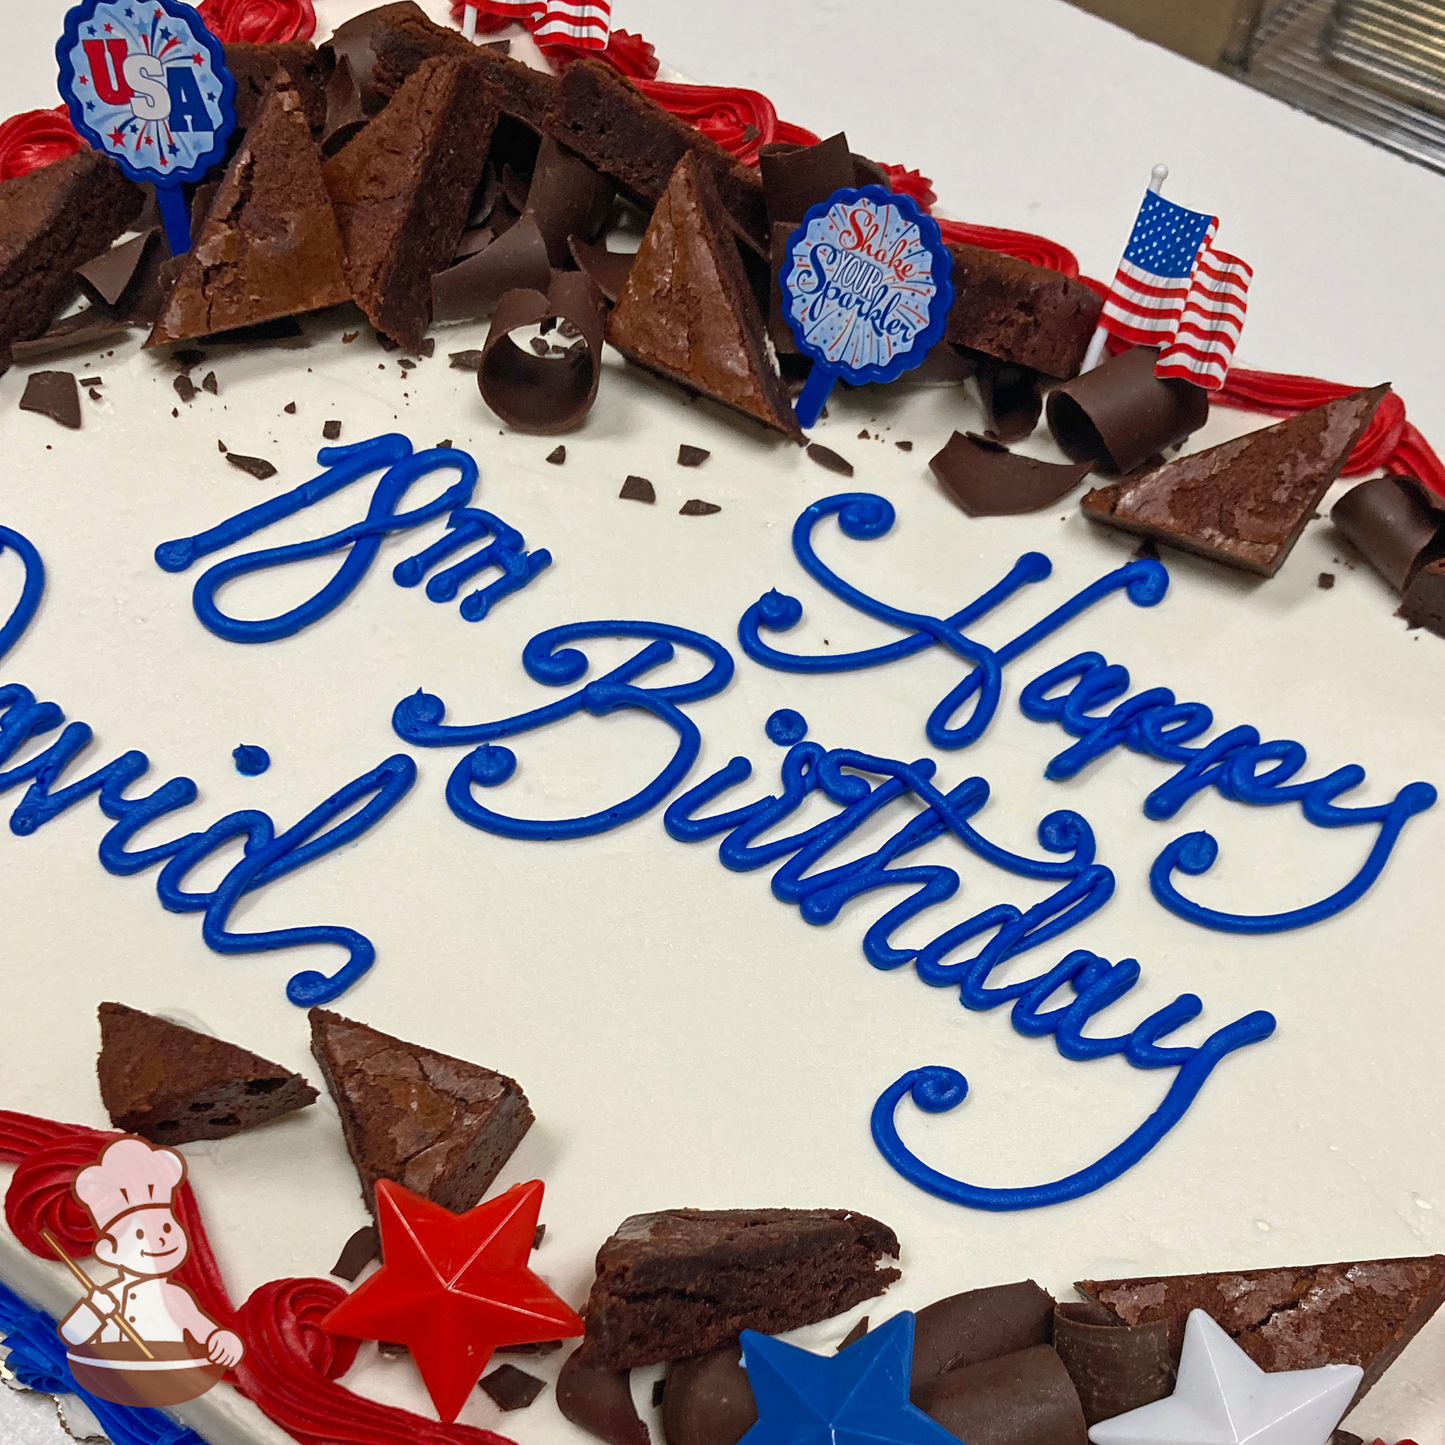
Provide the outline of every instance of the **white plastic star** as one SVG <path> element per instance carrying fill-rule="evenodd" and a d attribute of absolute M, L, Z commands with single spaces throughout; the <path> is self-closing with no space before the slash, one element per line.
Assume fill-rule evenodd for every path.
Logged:
<path fill-rule="evenodd" d="M 1254 1363 L 1209 1315 L 1196 1309 L 1189 1314 L 1175 1391 L 1171 1396 L 1094 1425 L 1088 1432 L 1092 1445 L 1324 1445 L 1353 1397 L 1364 1372 L 1355 1365 L 1328 1365 L 1308 1370 L 1267 1372 Z"/>

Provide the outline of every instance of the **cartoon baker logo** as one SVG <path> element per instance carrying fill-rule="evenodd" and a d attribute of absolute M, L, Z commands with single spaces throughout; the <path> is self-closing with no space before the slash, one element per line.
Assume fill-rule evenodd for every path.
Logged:
<path fill-rule="evenodd" d="M 100 1264 L 116 1270 L 114 1277 L 93 1281 L 50 1238 L 46 1240 L 88 1292 L 58 1325 L 72 1373 L 84 1390 L 119 1405 L 159 1407 L 177 1404 L 202 1394 L 241 1358 L 244 1346 L 236 1334 L 219 1326 L 200 1309 L 189 1289 L 168 1279 L 189 1257 L 189 1240 L 172 1207 L 173 1195 L 186 1177 L 186 1162 L 178 1152 L 130 1135 L 109 1143 L 97 1162 L 76 1172 L 71 1193 L 91 1217 L 98 1237 L 93 1252 Z"/>

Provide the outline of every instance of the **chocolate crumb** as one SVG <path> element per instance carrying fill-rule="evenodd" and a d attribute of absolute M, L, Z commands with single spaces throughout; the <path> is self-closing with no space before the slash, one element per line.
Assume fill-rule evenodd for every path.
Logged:
<path fill-rule="evenodd" d="M 203 379 L 202 385 L 202 389 L 212 395 L 218 395 L 219 388 L 216 373 L 210 370 Z"/>
<path fill-rule="evenodd" d="M 88 387 L 95 387 L 103 385 L 103 378 L 96 376 L 80 378 L 78 385 Z"/>
<path fill-rule="evenodd" d="M 654 1381 L 652 1388 L 651 1402 L 654 1409 L 661 1408 L 665 1393 L 666 1381 L 665 1376 Z"/>
<path fill-rule="evenodd" d="M 343 333 L 342 338 L 342 344 L 349 344 L 357 339 L 360 333 L 359 331 L 351 331 Z"/>
<path fill-rule="evenodd" d="M 539 336 L 531 338 L 529 344 L 533 352 L 539 356 L 547 356 L 550 349 L 548 343 Z"/>
<path fill-rule="evenodd" d="M 389 353 L 394 352 L 400 348 L 400 342 L 395 340 L 381 332 L 376 332 L 375 334 L 378 343 L 384 351 Z"/>
<path fill-rule="evenodd" d="M 437 442 L 436 445 L 437 449 L 442 449 L 442 450 L 451 448 L 453 443 L 451 438 L 446 438 Z"/>
<path fill-rule="evenodd" d="M 82 424 L 79 395 L 74 373 L 62 371 L 38 371 L 30 374 L 19 405 L 21 409 L 47 416 L 56 422 L 71 429 L 79 429 Z"/>
<path fill-rule="evenodd" d="M 870 434 L 866 428 L 863 428 L 858 434 L 858 440 L 870 440 Z"/>
<path fill-rule="evenodd" d="M 483 358 L 483 351 L 472 349 L 449 354 L 451 368 L 474 372 L 479 371 Z"/>
<path fill-rule="evenodd" d="M 172 408 L 172 418 L 178 418 L 179 412 L 177 408 Z"/>
<path fill-rule="evenodd" d="M 837 453 L 820 444 L 815 443 L 807 446 L 807 456 L 825 469 L 846 477 L 851 477 L 855 474 L 851 463 Z"/>
<path fill-rule="evenodd" d="M 342 425 L 340 421 L 335 419 L 324 422 L 322 429 L 322 435 L 325 440 L 332 441 L 339 439 Z"/>
<path fill-rule="evenodd" d="M 560 336 L 569 340 L 575 339 L 581 335 L 579 328 L 571 321 L 564 318 L 559 321 L 557 329 Z"/>
<path fill-rule="evenodd" d="M 655 489 L 649 479 L 629 474 L 619 494 L 620 499 L 636 501 L 651 504 L 656 502 Z"/>
<path fill-rule="evenodd" d="M 175 378 L 173 385 L 175 391 L 183 402 L 189 404 L 194 398 L 198 390 L 187 374 L 183 373 Z"/>
<path fill-rule="evenodd" d="M 102 393 L 95 387 L 88 388 L 88 395 L 92 401 L 98 401 L 102 399 Z"/>
<path fill-rule="evenodd" d="M 293 401 L 287 403 L 283 408 L 283 410 L 286 414 L 295 415 L 297 410 L 296 403 Z"/>
<path fill-rule="evenodd" d="M 546 1231 L 546 1227 L 545 1223 L 539 1223 L 535 1229 L 531 1248 L 535 1250 L 539 1248 L 545 1236 Z"/>
<path fill-rule="evenodd" d="M 424 338 L 417 349 L 420 356 L 427 358 L 434 357 L 436 342 L 434 337 Z"/>
<path fill-rule="evenodd" d="M 1333 588 L 1336 579 L 1333 573 L 1321 571 L 1318 576 L 1317 585 L 1322 590 L 1329 590 Z"/>
<path fill-rule="evenodd" d="M 910 452 L 913 448 L 913 444 L 911 440 L 901 440 L 895 442 L 895 447 L 900 450 L 906 452 Z"/>
<path fill-rule="evenodd" d="M 218 439 L 217 441 L 218 451 L 223 455 L 227 453 L 228 449 L 222 440 Z"/>
<path fill-rule="evenodd" d="M 510 1411 L 530 1406 L 545 1387 L 545 1381 L 527 1373 L 510 1364 L 503 1364 L 479 1381 L 478 1388 L 488 1395 L 501 1410 Z"/>
<path fill-rule="evenodd" d="M 843 1351 L 863 1337 L 868 1332 L 869 1324 L 869 1316 L 864 1316 L 857 1322 L 837 1347 L 837 1352 Z"/>
<path fill-rule="evenodd" d="M 228 452 L 226 458 L 230 464 L 260 480 L 265 480 L 275 475 L 277 471 L 275 465 L 263 458 Z"/>
<path fill-rule="evenodd" d="M 348 1239 L 330 1273 L 335 1277 L 354 1283 L 363 1268 L 378 1256 L 378 1235 L 375 1226 L 367 1225 L 360 1228 Z"/>
<path fill-rule="evenodd" d="M 551 464 L 560 466 L 564 464 L 566 459 L 566 450 L 565 445 L 558 444 L 547 456 L 545 460 Z"/>
<path fill-rule="evenodd" d="M 709 458 L 710 454 L 708 450 L 685 444 L 680 444 L 676 464 L 686 467 L 695 467 L 700 465 Z"/>
<path fill-rule="evenodd" d="M 1146 538 L 1136 548 L 1132 555 L 1134 559 L 1149 560 L 1159 560 L 1158 548 L 1152 539 Z"/>
<path fill-rule="evenodd" d="M 409 371 L 415 369 L 417 363 L 409 358 L 404 357 L 398 360 L 398 366 L 405 371 Z"/>
<path fill-rule="evenodd" d="M 714 514 L 720 512 L 722 508 L 718 505 L 698 499 L 689 499 L 679 510 L 679 515 L 688 516 L 701 516 Z"/>

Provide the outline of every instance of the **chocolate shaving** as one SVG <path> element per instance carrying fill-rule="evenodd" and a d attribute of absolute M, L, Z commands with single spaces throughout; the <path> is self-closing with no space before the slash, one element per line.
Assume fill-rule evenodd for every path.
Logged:
<path fill-rule="evenodd" d="M 332 441 L 338 440 L 341 434 L 342 424 L 339 420 L 332 420 L 323 422 L 322 435 L 325 440 Z"/>
<path fill-rule="evenodd" d="M 1445 505 L 1412 476 L 1388 475 L 1357 484 L 1331 508 L 1330 519 L 1396 591 L 1403 593 L 1416 572 L 1445 553 Z"/>
<path fill-rule="evenodd" d="M 853 465 L 837 453 L 819 443 L 813 443 L 806 448 L 809 458 L 827 470 L 846 477 L 852 477 L 854 473 Z"/>
<path fill-rule="evenodd" d="M 655 489 L 650 480 L 640 476 L 628 475 L 619 494 L 620 499 L 652 504 L 656 501 Z"/>
<path fill-rule="evenodd" d="M 225 456 L 230 464 L 260 480 L 267 480 L 278 472 L 276 466 L 266 459 L 229 452 Z"/>
<path fill-rule="evenodd" d="M 19 404 L 20 409 L 43 415 L 70 429 L 80 429 L 82 422 L 79 393 L 74 374 L 66 371 L 38 371 L 30 374 Z"/>
<path fill-rule="evenodd" d="M 631 1395 L 628 1370 L 615 1371 L 592 1367 L 587 1360 L 586 1344 L 570 1356 L 563 1365 L 555 1386 L 556 1401 L 561 1414 L 572 1423 L 612 1445 L 650 1445 L 649 1432 L 637 1414 Z"/>
<path fill-rule="evenodd" d="M 1170 1355 L 1167 1326 L 1162 1321 L 1128 1327 L 1104 1306 L 1093 1302 L 1059 1304 L 1054 1312 L 1053 1344 L 1078 1393 L 1086 1424 L 1090 1426 L 1170 1395 L 1175 1387 L 1175 1367 Z"/>
<path fill-rule="evenodd" d="M 478 1386 L 503 1412 L 529 1407 L 545 1387 L 545 1381 L 510 1364 L 503 1364 L 479 1381 Z"/>
<path fill-rule="evenodd" d="M 584 274 L 561 271 L 554 276 L 548 295 L 529 289 L 511 290 L 498 302 L 484 348 L 477 382 L 483 398 L 496 414 L 519 431 L 535 434 L 553 434 L 577 427 L 594 403 L 600 377 L 604 308 L 600 294 Z M 578 329 L 583 341 L 561 357 L 539 357 L 521 349 L 511 339 L 511 332 L 550 320 L 565 319 Z"/>
<path fill-rule="evenodd" d="M 78 384 L 83 387 L 98 387 L 103 385 L 103 378 L 99 376 L 81 377 Z"/>
<path fill-rule="evenodd" d="M 668 1445 L 735 1445 L 757 1420 L 758 1414 L 748 1377 L 741 1364 L 740 1346 L 735 1341 L 696 1358 L 669 1363 L 662 1405 L 663 1434 Z"/>
<path fill-rule="evenodd" d="M 575 235 L 586 241 L 594 240 L 605 222 L 614 190 L 612 183 L 574 153 L 559 145 L 550 135 L 543 137 L 522 213 L 532 217 L 542 235 L 551 266 L 563 268 L 570 264 L 569 237 Z"/>
<path fill-rule="evenodd" d="M 866 1335 L 869 1327 L 869 1316 L 863 1316 L 850 1330 L 837 1347 L 837 1352 L 843 1351 Z"/>
<path fill-rule="evenodd" d="M 570 254 L 577 267 L 589 276 L 610 303 L 614 303 L 624 288 L 636 257 L 635 253 L 609 251 L 602 245 L 591 245 L 574 234 L 568 241 Z"/>
<path fill-rule="evenodd" d="M 1025 439 L 1035 430 L 1043 408 L 1041 377 L 1027 368 L 980 355 L 977 379 L 989 430 L 1002 441 L 1011 442 Z"/>
<path fill-rule="evenodd" d="M 40 337 L 12 343 L 10 349 L 14 362 L 23 364 L 71 350 L 81 349 L 92 350 L 125 334 L 128 328 L 125 322 L 115 317 L 108 307 L 94 305 L 52 324 Z"/>
<path fill-rule="evenodd" d="M 534 218 L 525 217 L 480 251 L 432 277 L 433 320 L 438 321 L 473 319 L 491 312 L 506 293 L 519 290 L 544 291 L 549 287 L 552 273 L 545 242 Z"/>
<path fill-rule="evenodd" d="M 1070 459 L 1123 475 L 1133 471 L 1159 450 L 1182 441 L 1205 424 L 1210 409 L 1207 390 L 1179 378 L 1157 378 L 1153 371 L 1159 352 L 1152 347 L 1135 347 L 1052 390 L 1047 402 L 1047 423 L 1057 443 Z"/>
<path fill-rule="evenodd" d="M 342 149 L 366 124 L 369 118 L 362 104 L 361 91 L 354 78 L 349 57 L 341 53 L 326 87 L 326 115 L 321 146 L 322 156 L 328 159 Z"/>
<path fill-rule="evenodd" d="M 215 371 L 209 371 L 203 379 L 201 388 L 211 395 L 218 395 L 219 387 Z M 293 402 L 285 409 L 294 414 L 295 410 L 295 403 Z"/>
<path fill-rule="evenodd" d="M 1086 1445 L 1087 1429 L 1077 1393 L 1056 1352 L 1047 1343 L 951 1370 L 913 1389 L 913 1402 L 960 1439 L 972 1445 Z"/>
<path fill-rule="evenodd" d="M 466 350 L 449 354 L 450 368 L 474 372 L 479 371 L 483 357 L 483 352 L 479 350 Z"/>
<path fill-rule="evenodd" d="M 492 243 L 494 235 L 490 227 L 479 226 L 464 231 L 459 241 L 453 260 L 454 264 L 480 252 Z"/>
<path fill-rule="evenodd" d="M 379 1255 L 379 1237 L 374 1225 L 365 1225 L 360 1228 L 348 1239 L 330 1273 L 336 1277 L 352 1283 L 356 1280 L 364 1267 Z"/>
<path fill-rule="evenodd" d="M 173 388 L 183 403 L 190 404 L 199 391 L 187 373 L 182 373 L 173 380 Z"/>
<path fill-rule="evenodd" d="M 721 506 L 699 499 L 689 499 L 679 510 L 679 515 L 688 516 L 702 516 L 715 514 L 721 511 Z"/>
<path fill-rule="evenodd" d="M 930 470 L 953 501 L 970 516 L 1005 516 L 1031 512 L 1050 506 L 1076 487 L 1090 471 L 1090 463 L 1054 464 L 1010 453 L 1003 445 L 985 438 L 954 432 L 948 443 L 929 462 Z"/>
<path fill-rule="evenodd" d="M 759 164 L 769 225 L 786 224 L 796 230 L 808 208 L 824 201 L 837 189 L 854 187 L 856 174 L 846 136 L 841 132 L 813 145 L 787 149 L 769 146 L 759 153 Z"/>
<path fill-rule="evenodd" d="M 77 274 L 91 297 L 123 312 L 122 299 L 136 280 L 149 253 L 160 249 L 160 234 L 156 229 L 117 244 L 77 269 Z"/>
<path fill-rule="evenodd" d="M 686 467 L 698 467 L 710 457 L 710 451 L 686 444 L 680 444 L 677 459 L 677 464 Z"/>
<path fill-rule="evenodd" d="M 913 442 L 910 440 L 899 440 L 894 443 L 897 449 L 904 452 L 911 452 L 913 448 Z"/>
<path fill-rule="evenodd" d="M 941 1299 L 917 1312 L 911 1377 L 913 1387 L 953 1370 L 1048 1342 L 1054 1309 L 1054 1298 L 1030 1280 L 972 1290 Z"/>
<path fill-rule="evenodd" d="M 435 353 L 436 342 L 435 337 L 424 337 L 415 349 L 418 356 L 425 358 L 432 358 Z"/>
<path fill-rule="evenodd" d="M 559 444 L 549 453 L 545 459 L 548 463 L 559 466 L 564 464 L 566 460 L 566 450 L 565 445 Z"/>

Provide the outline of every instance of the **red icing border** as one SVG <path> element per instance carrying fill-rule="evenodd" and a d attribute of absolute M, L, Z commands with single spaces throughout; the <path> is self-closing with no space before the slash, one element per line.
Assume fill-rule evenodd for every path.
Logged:
<path fill-rule="evenodd" d="M 191 1255 L 175 1277 L 192 1290 L 203 1311 L 242 1337 L 247 1353 L 228 1379 L 240 1392 L 303 1445 L 514 1445 L 509 1439 L 490 1431 L 458 1424 L 449 1425 L 360 1397 L 336 1382 L 354 1361 L 358 1343 L 331 1336 L 320 1327 L 320 1321 L 347 1293 L 332 1280 L 284 1278 L 259 1287 L 237 1310 L 228 1297 L 189 1182 L 176 1195 L 176 1213 L 191 1240 Z M 0 1162 L 18 1165 L 5 1198 L 6 1221 L 17 1238 L 32 1253 L 47 1260 L 54 1257 L 38 1236 L 41 1228 L 49 1228 L 74 1259 L 89 1256 L 95 1237 L 69 1190 L 75 1169 L 94 1159 L 105 1141 L 118 1135 L 0 1109 Z"/>
<path fill-rule="evenodd" d="M 84 147 L 84 142 L 71 125 L 66 106 L 62 104 L 52 109 L 40 109 L 17 113 L 0 124 L 0 182 L 16 178 L 75 153 Z"/>
<path fill-rule="evenodd" d="M 316 17 L 312 0 L 200 0 L 198 8 L 201 18 L 216 37 L 224 43 L 244 42 L 270 43 L 312 39 L 316 28 Z"/>

